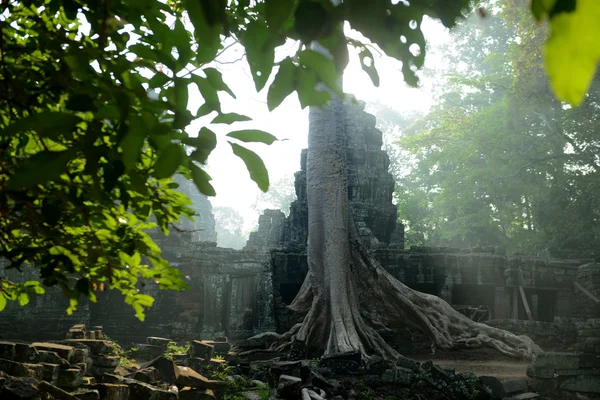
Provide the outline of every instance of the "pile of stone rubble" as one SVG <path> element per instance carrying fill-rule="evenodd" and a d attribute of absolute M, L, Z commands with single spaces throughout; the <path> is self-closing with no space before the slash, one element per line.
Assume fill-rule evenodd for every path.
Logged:
<path fill-rule="evenodd" d="M 134 368 L 125 368 L 120 365 L 122 359 L 117 350 L 118 346 L 104 336 L 101 326 L 88 330 L 82 325 L 76 325 L 70 329 L 64 341 L 25 343 L 1 341 L 0 346 L 0 398 L 4 399 L 113 400 L 162 400 L 181 399 L 188 400 L 221 398 L 226 382 L 208 379 L 201 374 L 203 368 L 218 367 L 225 360 L 212 358 L 215 351 L 227 353 L 230 346 L 225 337 L 218 341 L 193 341 L 188 354 L 167 357 L 161 355 Z M 170 339 L 148 338 L 149 345 L 160 347 L 164 354 Z"/>

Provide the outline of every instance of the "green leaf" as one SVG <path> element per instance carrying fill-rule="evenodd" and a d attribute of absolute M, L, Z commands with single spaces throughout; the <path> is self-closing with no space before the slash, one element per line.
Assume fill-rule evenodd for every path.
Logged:
<path fill-rule="evenodd" d="M 7 304 L 7 297 L 6 299 L 5 294 L 0 292 L 0 311 L 3 311 L 5 308 Z"/>
<path fill-rule="evenodd" d="M 130 170 L 134 168 L 136 164 L 147 134 L 144 129 L 143 121 L 138 117 L 130 119 L 129 130 L 120 143 L 122 149 L 121 158 L 122 161 L 125 166 L 126 170 Z"/>
<path fill-rule="evenodd" d="M 226 136 L 245 142 L 257 142 L 264 143 L 268 145 L 272 144 L 275 141 L 277 141 L 277 138 L 271 134 L 260 130 L 239 130 L 228 133 Z"/>
<path fill-rule="evenodd" d="M 316 72 L 312 70 L 302 69 L 298 69 L 298 75 L 299 77 L 297 90 L 300 103 L 302 108 L 309 106 L 323 106 L 331 99 L 330 95 L 327 91 L 321 90 L 317 90 L 316 87 L 318 82 Z"/>
<path fill-rule="evenodd" d="M 94 102 L 93 98 L 89 95 L 84 93 L 76 93 L 68 97 L 69 99 L 66 104 L 66 108 L 69 110 L 80 112 L 92 111 L 95 110 Z"/>
<path fill-rule="evenodd" d="M 291 58 L 289 56 L 280 63 L 278 71 L 272 84 L 270 85 L 267 97 L 267 102 L 269 111 L 272 111 L 280 105 L 295 89 L 296 67 Z"/>
<path fill-rule="evenodd" d="M 194 36 L 196 37 L 198 44 L 198 48 L 196 60 L 197 63 L 208 63 L 214 59 L 220 46 L 220 34 L 222 26 L 218 23 L 210 24 L 203 6 L 203 2 L 196 0 L 184 0 L 185 8 L 194 27 Z"/>
<path fill-rule="evenodd" d="M 375 66 L 374 58 L 371 52 L 365 45 L 360 47 L 359 57 L 363 71 L 367 73 L 375 87 L 379 87 L 380 79 L 377 70 Z"/>
<path fill-rule="evenodd" d="M 299 58 L 301 64 L 314 70 L 323 83 L 324 83 L 340 97 L 343 97 L 343 92 L 338 83 L 340 78 L 335 68 L 335 62 L 324 55 L 313 50 L 304 50 L 298 54 Z"/>
<path fill-rule="evenodd" d="M 215 117 L 211 122 L 211 123 L 216 124 L 231 124 L 235 122 L 251 121 L 252 119 L 249 117 L 235 113 L 227 113 L 223 114 L 220 114 Z"/>
<path fill-rule="evenodd" d="M 192 174 L 192 178 L 196 186 L 201 193 L 207 196 L 215 196 L 216 192 L 212 185 L 208 182 L 212 179 L 208 173 L 199 167 L 192 163 L 191 164 L 190 170 Z"/>
<path fill-rule="evenodd" d="M 267 192 L 269 187 L 269 179 L 268 172 L 261 158 L 254 152 L 246 148 L 234 143 L 230 143 L 234 154 L 243 160 L 249 172 L 251 179 L 256 182 L 258 186 L 263 192 Z"/>
<path fill-rule="evenodd" d="M 81 118 L 71 113 L 62 112 L 42 111 L 44 112 L 32 114 L 24 118 L 19 119 L 10 125 L 1 132 L 2 136 L 8 137 L 24 131 L 36 131 L 44 138 L 55 139 L 62 134 L 70 132 L 74 129 L 76 125 L 82 121 Z"/>
<path fill-rule="evenodd" d="M 199 162 L 203 164 L 205 163 L 209 155 L 216 146 L 217 140 L 215 133 L 203 126 L 199 132 L 197 137 L 190 137 L 183 139 L 183 144 L 191 146 L 197 149 L 192 153 L 190 157 L 194 160 Z"/>
<path fill-rule="evenodd" d="M 170 143 L 162 149 L 158 158 L 154 166 L 153 176 L 158 179 L 164 179 L 173 175 L 181 164 L 185 155 L 183 148 L 178 144 L 174 143 Z"/>
<path fill-rule="evenodd" d="M 150 89 L 151 88 L 152 89 L 160 87 L 164 87 L 167 83 L 171 81 L 172 79 L 162 72 L 158 72 L 152 77 L 148 83 Z"/>
<path fill-rule="evenodd" d="M 221 108 L 220 101 L 218 97 L 217 90 L 211 83 L 208 79 L 197 75 L 193 75 L 192 80 L 197 86 L 205 102 L 206 107 L 210 108 L 211 111 L 216 111 L 220 112 Z"/>
<path fill-rule="evenodd" d="M 265 16 L 270 29 L 277 31 L 292 21 L 292 16 L 295 9 L 296 0 L 265 0 Z"/>
<path fill-rule="evenodd" d="M 26 292 L 22 292 L 18 294 L 18 298 L 19 304 L 20 306 L 24 306 L 28 304 L 29 304 L 30 300 L 29 296 Z"/>
<path fill-rule="evenodd" d="M 554 15 L 550 20 L 550 35 L 546 43 L 544 55 L 546 70 L 550 79 L 550 83 L 558 99 L 574 105 L 581 104 L 595 74 L 600 56 L 600 9 L 600 3 L 596 0 L 577 0 L 575 12 L 562 12 Z"/>
<path fill-rule="evenodd" d="M 177 61 L 182 69 L 188 64 L 191 59 L 193 54 L 190 41 L 189 34 L 185 27 L 183 23 L 180 19 L 176 19 L 175 24 L 173 31 L 173 35 L 172 39 L 175 43 L 176 49 L 177 47 L 178 57 Z"/>
<path fill-rule="evenodd" d="M 214 68 L 206 68 L 202 70 L 205 74 L 209 82 L 216 90 L 220 91 L 224 91 L 228 93 L 231 97 L 235 99 L 236 97 L 233 91 L 229 87 L 222 79 L 222 75 L 219 71 Z"/>
<path fill-rule="evenodd" d="M 7 184 L 7 188 L 11 189 L 15 189 L 23 187 L 28 188 L 51 181 L 57 178 L 66 171 L 68 163 L 73 159 L 76 154 L 74 149 L 55 152 L 51 151 L 43 151 L 35 154 L 24 161 L 17 169 L 14 175 L 10 177 Z"/>
<path fill-rule="evenodd" d="M 245 48 L 247 59 L 252 75 L 253 80 L 257 91 L 260 92 L 264 87 L 268 80 L 274 64 L 274 47 L 268 43 L 269 37 L 269 29 L 265 24 L 257 20 L 254 20 L 247 25 L 246 30 L 242 36 L 241 41 Z"/>

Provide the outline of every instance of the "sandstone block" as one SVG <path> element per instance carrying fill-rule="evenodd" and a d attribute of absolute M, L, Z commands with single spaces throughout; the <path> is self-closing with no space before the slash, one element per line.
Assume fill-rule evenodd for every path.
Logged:
<path fill-rule="evenodd" d="M 16 377 L 26 377 L 38 379 L 38 380 L 43 379 L 43 368 L 41 365 L 37 364 L 20 363 L 15 361 L 0 359 L 0 371 L 4 372 L 9 375 Z"/>
<path fill-rule="evenodd" d="M 71 362 L 73 358 L 74 352 L 74 348 L 71 346 L 59 344 L 51 343 L 40 342 L 36 342 L 31 345 L 38 350 L 54 352 L 69 362 Z"/>
<path fill-rule="evenodd" d="M 106 340 L 86 339 L 69 339 L 64 341 L 65 343 L 69 344 L 73 343 L 74 344 L 79 344 L 89 347 L 91 355 L 100 355 L 113 353 L 115 348 L 112 342 Z"/>
<path fill-rule="evenodd" d="M 567 379 L 560 384 L 560 389 L 568 391 L 576 392 L 589 393 L 600 394 L 600 377 L 594 376 L 579 376 Z"/>
<path fill-rule="evenodd" d="M 122 384 L 118 384 L 102 383 L 94 386 L 94 389 L 98 391 L 101 399 L 120 400 L 128 400 L 130 395 L 129 386 Z"/>
<path fill-rule="evenodd" d="M 402 367 L 396 366 L 393 368 L 394 374 L 394 382 L 405 386 L 409 386 L 412 382 L 415 375 L 414 370 Z"/>
<path fill-rule="evenodd" d="M 59 374 L 57 381 L 57 386 L 63 388 L 76 388 L 80 386 L 82 382 L 84 374 L 80 369 L 76 368 L 71 368 L 67 369 L 60 369 Z"/>
<path fill-rule="evenodd" d="M 110 367 L 114 368 L 119 365 L 120 361 L 120 356 L 102 355 L 100 356 L 93 357 L 93 366 L 101 367 L 105 367 L 106 368 Z"/>
<path fill-rule="evenodd" d="M 420 366 L 421 363 L 415 360 L 406 357 L 400 356 L 399 357 L 396 363 L 397 366 L 413 370 L 415 372 L 419 370 Z"/>
<path fill-rule="evenodd" d="M 149 384 L 133 380 L 131 380 L 128 384 L 131 399 L 142 400 L 174 400 L 178 399 L 177 394 L 173 392 L 158 388 Z"/>
<path fill-rule="evenodd" d="M 287 375 L 281 375 L 279 378 L 279 383 L 277 387 L 277 394 L 280 398 L 285 399 L 294 400 L 300 398 L 302 386 L 302 382 L 300 378 Z"/>
<path fill-rule="evenodd" d="M 165 348 L 167 347 L 170 342 L 172 342 L 172 340 L 167 338 L 153 337 L 147 337 L 147 343 L 151 345 L 158 346 Z"/>
<path fill-rule="evenodd" d="M 183 386 L 188 386 L 194 388 L 207 389 L 211 389 L 213 390 L 223 388 L 225 385 L 225 383 L 220 381 L 211 380 L 199 374 L 199 373 L 188 367 L 178 367 L 178 377 L 176 381 L 177 384 Z"/>
<path fill-rule="evenodd" d="M 162 356 L 142 365 L 142 368 L 154 367 L 158 372 L 159 377 L 160 381 L 167 383 L 174 383 L 177 379 L 179 375 L 179 369 L 172 360 L 170 360 L 163 356 Z"/>
<path fill-rule="evenodd" d="M 509 395 L 527 391 L 528 389 L 527 379 L 524 378 L 520 379 L 512 379 L 503 381 L 502 383 L 504 387 L 506 394 Z"/>
<path fill-rule="evenodd" d="M 189 388 L 183 388 L 179 393 L 179 400 L 216 400 L 216 397 L 213 391 L 209 389 L 201 390 Z"/>
<path fill-rule="evenodd" d="M 55 383 L 58 379 L 60 368 L 60 366 L 56 364 L 46 363 L 39 363 L 42 367 L 42 372 L 43 380 L 44 380 L 51 383 Z"/>
<path fill-rule="evenodd" d="M 100 396 L 99 391 L 95 389 L 85 388 L 80 388 L 70 393 L 74 396 L 79 400 L 100 400 Z"/>
<path fill-rule="evenodd" d="M 58 365 L 63 368 L 67 368 L 71 365 L 68 361 L 56 353 L 57 352 L 49 351 L 42 350 L 38 352 L 39 356 L 39 362 L 42 363 L 54 364 Z"/>
<path fill-rule="evenodd" d="M 203 341 L 202 342 L 213 347 L 213 352 L 217 354 L 226 354 L 230 351 L 231 345 L 227 342 L 204 341 Z"/>
<path fill-rule="evenodd" d="M 214 347 L 207 343 L 196 340 L 192 340 L 189 352 L 190 357 L 208 359 L 212 358 Z"/>
<path fill-rule="evenodd" d="M 544 352 L 542 353 L 537 353 L 533 355 L 532 362 L 533 367 L 543 369 L 543 368 L 560 369 L 579 369 L 579 354 L 575 353 Z"/>
<path fill-rule="evenodd" d="M 155 367 L 149 367 L 144 369 L 138 370 L 126 376 L 128 378 L 134 379 L 146 383 L 152 383 L 157 382 L 160 380 L 158 372 Z"/>

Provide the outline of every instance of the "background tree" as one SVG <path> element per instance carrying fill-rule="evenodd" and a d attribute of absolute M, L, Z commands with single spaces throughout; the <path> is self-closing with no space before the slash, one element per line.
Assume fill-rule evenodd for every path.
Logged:
<path fill-rule="evenodd" d="M 247 234 L 243 233 L 244 220 L 243 216 L 238 211 L 231 207 L 214 207 L 213 212 L 215 219 L 215 229 L 217 233 L 217 243 L 219 247 L 238 249 L 242 249 L 245 245 L 247 240 Z"/>

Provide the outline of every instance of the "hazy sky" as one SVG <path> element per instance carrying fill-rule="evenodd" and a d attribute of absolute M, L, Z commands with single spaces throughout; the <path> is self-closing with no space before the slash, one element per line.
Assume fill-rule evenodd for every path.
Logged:
<path fill-rule="evenodd" d="M 213 206 L 232 206 L 245 217 L 245 228 L 249 229 L 255 224 L 258 216 L 251 206 L 260 191 L 250 178 L 243 162 L 234 155 L 223 136 L 229 131 L 248 128 L 263 129 L 286 141 L 276 142 L 270 146 L 259 144 L 248 146 L 262 157 L 269 172 L 271 183 L 286 175 L 291 175 L 300 168 L 300 151 L 307 146 L 308 120 L 308 109 L 302 110 L 295 93 L 290 96 L 273 112 L 268 111 L 266 100 L 267 87 L 260 92 L 256 92 L 247 63 L 240 47 L 231 47 L 221 58 L 215 65 L 223 74 L 224 79 L 237 96 L 235 100 L 226 94 L 220 95 L 224 112 L 236 112 L 252 117 L 253 121 L 228 125 L 213 125 L 209 126 L 218 136 L 218 145 L 208 159 L 208 169 L 218 196 L 210 199 Z M 350 62 L 344 73 L 344 90 L 369 104 L 379 103 L 401 112 L 416 110 L 425 111 L 432 105 L 432 84 L 423 80 L 419 89 L 409 88 L 404 82 L 401 72 L 401 63 L 385 56 L 375 56 L 375 64 L 380 74 L 380 87 L 374 87 L 369 78 L 362 70 L 356 53 L 351 52 Z M 446 29 L 437 22 L 427 20 L 422 24 L 426 39 L 433 46 L 448 40 L 449 35 Z M 204 101 L 193 85 L 190 89 L 190 109 L 195 111 Z M 201 127 L 209 123 L 216 113 L 196 121 L 187 131 L 194 136 Z M 442 56 L 433 52 L 426 55 L 426 65 L 434 65 L 443 61 Z M 283 58 L 284 51 L 275 57 Z M 354 37 L 358 36 L 357 32 L 349 33 Z"/>

